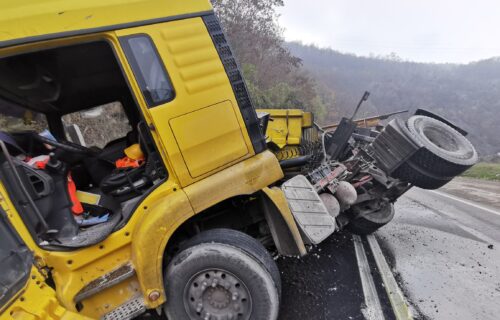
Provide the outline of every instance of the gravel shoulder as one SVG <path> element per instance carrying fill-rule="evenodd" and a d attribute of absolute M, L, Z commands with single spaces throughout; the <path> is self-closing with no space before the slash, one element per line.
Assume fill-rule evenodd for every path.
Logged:
<path fill-rule="evenodd" d="M 440 189 L 440 190 L 458 197 L 479 203 L 500 210 L 500 181 L 492 181 L 470 178 L 458 177 Z"/>

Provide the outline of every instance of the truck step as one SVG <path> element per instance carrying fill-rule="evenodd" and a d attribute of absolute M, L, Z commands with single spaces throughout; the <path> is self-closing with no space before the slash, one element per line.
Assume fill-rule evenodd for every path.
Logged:
<path fill-rule="evenodd" d="M 304 175 L 297 175 L 283 184 L 282 189 L 288 202 L 291 211 L 302 233 L 303 239 L 307 244 L 317 244 L 321 242 L 334 232 L 336 228 L 336 223 L 335 218 L 330 215 L 326 207 L 312 185 Z"/>
<path fill-rule="evenodd" d="M 105 289 L 115 285 L 131 277 L 136 273 L 132 265 L 127 263 L 112 271 L 98 278 L 93 280 L 80 290 L 76 296 L 75 295 L 74 301 L 77 303 L 89 297 L 101 292 Z"/>
<path fill-rule="evenodd" d="M 146 311 L 146 307 L 142 298 L 137 298 L 130 300 L 126 303 L 115 309 L 101 318 L 101 320 L 130 320 L 140 315 Z"/>

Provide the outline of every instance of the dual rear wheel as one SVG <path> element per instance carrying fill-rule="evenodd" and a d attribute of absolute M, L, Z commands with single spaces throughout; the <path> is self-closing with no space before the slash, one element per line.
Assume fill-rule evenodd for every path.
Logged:
<path fill-rule="evenodd" d="M 465 136 L 447 124 L 436 119 L 424 116 L 418 115 L 409 118 L 407 125 L 409 136 L 421 148 L 404 163 L 394 172 L 394 176 L 402 180 L 407 181 L 416 186 L 425 189 L 436 189 L 447 183 L 456 176 L 462 173 L 475 164 L 478 160 L 478 155 L 475 149 Z"/>
<path fill-rule="evenodd" d="M 417 115 L 409 118 L 406 124 L 407 137 L 421 148 L 401 165 L 392 175 L 394 177 L 418 187 L 425 189 L 438 189 L 456 176 L 464 172 L 478 161 L 478 155 L 475 149 L 465 136 L 444 122 L 425 116 Z M 356 234 L 363 235 L 370 234 L 391 221 L 394 216 L 393 203 L 374 201 L 366 203 L 357 204 L 350 209 L 351 217 L 347 229 Z"/>

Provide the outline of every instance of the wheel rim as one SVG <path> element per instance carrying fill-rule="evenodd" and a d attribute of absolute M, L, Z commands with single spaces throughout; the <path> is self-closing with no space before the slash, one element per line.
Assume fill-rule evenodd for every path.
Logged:
<path fill-rule="evenodd" d="M 412 116 L 407 122 L 408 129 L 418 144 L 423 144 L 424 147 L 439 158 L 462 166 L 470 166 L 476 163 L 478 157 L 473 145 L 468 141 L 466 137 L 451 127 L 444 123 L 435 119 L 423 116 Z"/>
<path fill-rule="evenodd" d="M 219 269 L 210 269 L 198 273 L 193 276 L 186 285 L 184 292 L 184 304 L 190 319 L 217 320 L 249 320 L 252 310 L 252 303 L 250 294 L 246 285 L 235 275 L 225 270 Z"/>
<path fill-rule="evenodd" d="M 451 133 L 441 129 L 442 128 L 425 127 L 422 131 L 423 134 L 428 141 L 432 143 L 436 146 L 446 151 L 451 152 L 457 152 L 459 149 L 458 143 L 455 136 L 454 137 Z"/>

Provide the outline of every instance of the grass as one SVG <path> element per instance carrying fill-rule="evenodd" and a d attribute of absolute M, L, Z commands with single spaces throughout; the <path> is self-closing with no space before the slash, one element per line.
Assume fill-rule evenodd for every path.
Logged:
<path fill-rule="evenodd" d="M 462 176 L 481 179 L 488 180 L 493 180 L 500 181 L 500 163 L 488 163 L 482 162 L 474 166 L 462 174 Z"/>

